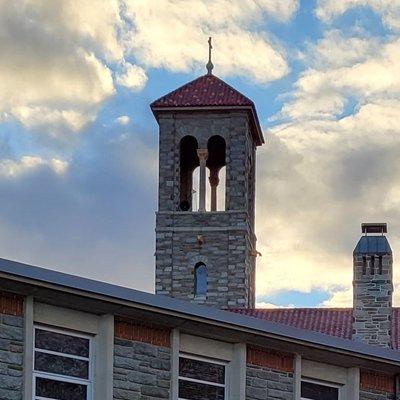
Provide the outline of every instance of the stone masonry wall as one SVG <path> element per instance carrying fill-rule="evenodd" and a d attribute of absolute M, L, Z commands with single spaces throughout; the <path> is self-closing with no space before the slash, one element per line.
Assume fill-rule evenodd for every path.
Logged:
<path fill-rule="evenodd" d="M 22 400 L 23 392 L 23 319 L 22 312 L 23 300 L 16 296 L 0 293 L 0 400 Z"/>
<path fill-rule="evenodd" d="M 360 400 L 395 400 L 395 397 L 393 393 L 379 391 L 379 390 L 370 389 L 368 390 L 362 390 L 361 388 L 360 393 Z"/>
<path fill-rule="evenodd" d="M 368 255 L 358 254 L 354 256 L 353 307 L 353 317 L 354 317 L 352 338 L 356 340 L 360 340 L 373 345 L 378 345 L 384 347 L 389 347 L 391 342 L 392 294 L 393 290 L 392 277 L 392 256 L 388 254 L 381 255 L 381 267 L 378 255 Z"/>
<path fill-rule="evenodd" d="M 144 399 L 148 400 L 157 399 L 170 399 L 171 374 L 171 354 L 169 340 L 169 331 L 152 327 L 146 327 L 131 321 L 123 320 L 117 318 L 115 326 L 114 361 L 114 400 L 127 400 Z"/>
<path fill-rule="evenodd" d="M 204 303 L 222 308 L 252 306 L 254 302 L 254 289 L 253 285 L 255 264 L 254 258 L 250 254 L 252 239 L 245 213 L 181 213 L 158 213 L 157 218 L 156 247 L 156 293 L 163 294 L 195 302 L 200 304 Z M 194 292 L 194 270 L 197 262 L 203 262 L 207 267 L 207 297 L 196 298 Z M 202 238 L 202 242 L 197 241 L 200 234 Z"/>
<path fill-rule="evenodd" d="M 254 233 L 255 146 L 250 134 L 248 119 L 246 112 L 233 112 L 221 114 L 167 114 L 159 118 L 160 129 L 159 172 L 159 206 L 156 225 L 156 293 L 184 299 L 194 302 L 216 306 L 221 308 L 254 307 L 255 295 L 255 262 L 254 253 L 256 239 Z M 226 141 L 226 212 L 179 212 L 180 191 L 180 141 L 186 134 L 196 138 L 199 148 L 207 148 L 208 139 L 214 135 L 221 135 Z M 196 262 L 202 262 L 207 266 L 208 278 L 208 289 L 206 297 L 196 298 L 194 294 L 194 270 Z M 200 234 L 205 243 L 199 244 L 198 240 Z"/>
<path fill-rule="evenodd" d="M 293 357 L 285 354 L 267 351 L 263 349 L 248 347 L 247 352 L 246 385 L 246 400 L 264 400 L 269 399 L 294 400 L 294 382 Z"/>

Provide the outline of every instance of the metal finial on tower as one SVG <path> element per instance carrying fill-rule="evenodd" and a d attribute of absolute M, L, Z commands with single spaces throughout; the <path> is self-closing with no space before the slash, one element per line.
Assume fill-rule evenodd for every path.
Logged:
<path fill-rule="evenodd" d="M 211 44 L 212 39 L 210 36 L 208 40 L 209 50 L 209 59 L 207 64 L 206 65 L 207 71 L 207 75 L 212 75 L 212 71 L 214 67 L 214 66 L 211 60 L 212 46 L 212 42 Z"/>

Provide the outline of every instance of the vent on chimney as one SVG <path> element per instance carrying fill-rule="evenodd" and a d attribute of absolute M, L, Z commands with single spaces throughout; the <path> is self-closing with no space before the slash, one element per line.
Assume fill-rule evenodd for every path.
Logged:
<path fill-rule="evenodd" d="M 387 223 L 362 223 L 361 227 L 362 229 L 362 233 L 365 233 L 366 235 L 371 234 L 382 234 L 387 233 Z"/>

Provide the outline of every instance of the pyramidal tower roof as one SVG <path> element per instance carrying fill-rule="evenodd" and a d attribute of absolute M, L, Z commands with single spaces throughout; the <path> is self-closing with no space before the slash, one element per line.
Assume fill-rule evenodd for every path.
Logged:
<path fill-rule="evenodd" d="M 152 103 L 150 107 L 184 107 L 207 106 L 253 106 L 254 104 L 251 100 L 229 85 L 219 78 L 214 75 L 204 75 L 192 81 L 165 95 Z"/>
<path fill-rule="evenodd" d="M 254 103 L 248 98 L 221 79 L 210 73 L 194 80 L 161 97 L 153 102 L 150 106 L 156 118 L 160 112 L 171 111 L 210 111 L 237 110 L 246 110 L 249 114 L 250 120 L 252 127 L 252 135 L 257 145 L 262 145 L 264 140 Z"/>

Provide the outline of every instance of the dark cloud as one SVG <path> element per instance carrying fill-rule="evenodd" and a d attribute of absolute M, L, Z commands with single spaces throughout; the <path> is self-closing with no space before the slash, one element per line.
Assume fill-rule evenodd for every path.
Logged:
<path fill-rule="evenodd" d="M 153 290 L 154 212 L 156 205 L 156 171 L 157 157 L 152 143 L 146 143 L 138 136 L 131 132 L 125 133 L 121 131 L 104 132 L 88 135 L 86 145 L 90 147 L 90 154 L 80 152 L 71 161 L 65 175 L 56 174 L 46 166 L 35 168 L 17 177 L 0 179 L 0 253 L 2 257 L 42 265 L 80 275 L 88 276 L 146 290 Z"/>

